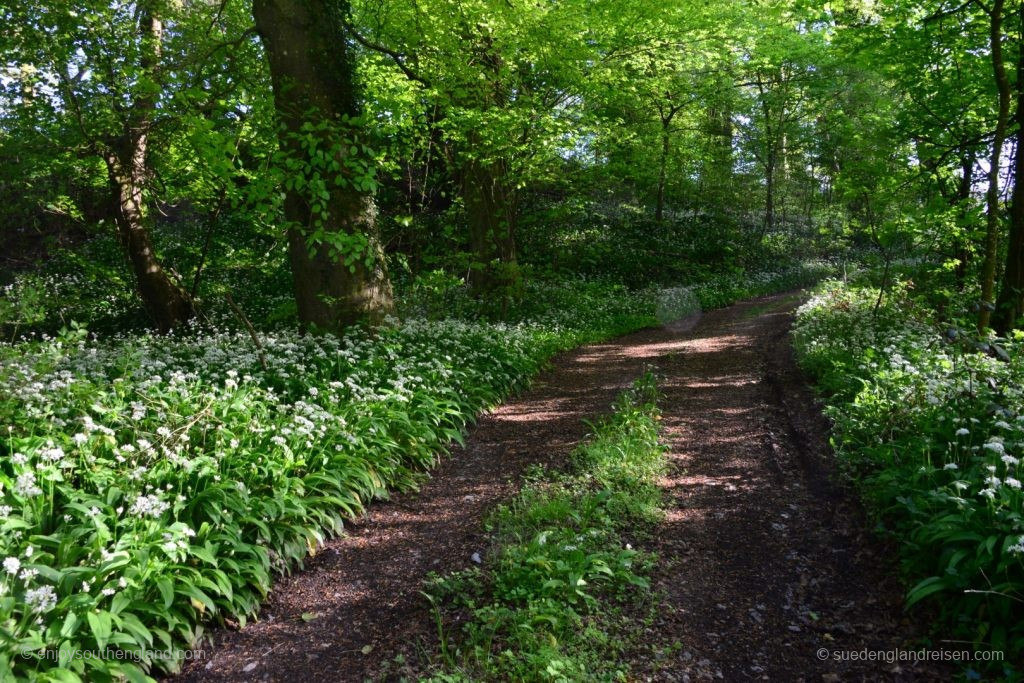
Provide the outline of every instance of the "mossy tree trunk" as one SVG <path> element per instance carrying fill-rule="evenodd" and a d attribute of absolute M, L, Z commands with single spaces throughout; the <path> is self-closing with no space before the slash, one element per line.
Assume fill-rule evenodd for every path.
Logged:
<path fill-rule="evenodd" d="M 986 232 L 981 273 L 981 308 L 978 320 L 979 331 L 989 327 L 994 304 L 998 250 L 1000 233 L 1000 169 L 1002 149 L 1006 139 L 1011 88 L 1006 71 L 1003 50 L 1003 20 L 1004 0 L 994 0 L 990 12 L 990 45 L 992 66 L 998 93 L 998 104 L 996 124 L 989 163 L 988 184 L 986 199 Z"/>
<path fill-rule="evenodd" d="M 514 191 L 509 187 L 506 168 L 502 161 L 485 161 L 477 159 L 467 159 L 462 163 L 461 174 L 462 194 L 469 226 L 470 248 L 473 254 L 474 262 L 469 275 L 470 284 L 476 295 L 508 297 L 517 285 L 519 278 L 517 266 L 515 237 L 516 225 L 516 199 Z"/>
<path fill-rule="evenodd" d="M 1018 48 L 1016 88 L 1016 111 L 1015 115 L 1017 132 L 1016 149 L 1012 164 L 1011 174 L 1014 180 L 1010 209 L 1010 228 L 1007 249 L 1007 259 L 993 321 L 995 329 L 1002 334 L 1006 334 L 1018 324 L 1024 315 L 1024 187 L 1019 174 L 1024 166 L 1024 49 Z M 1024 3 L 1019 10 L 1019 39 L 1024 39 Z"/>

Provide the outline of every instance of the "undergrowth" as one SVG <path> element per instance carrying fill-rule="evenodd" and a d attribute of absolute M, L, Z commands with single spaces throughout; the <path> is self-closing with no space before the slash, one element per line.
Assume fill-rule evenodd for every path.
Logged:
<path fill-rule="evenodd" d="M 341 338 L 304 336 L 267 320 L 256 332 L 260 345 L 217 317 L 164 338 L 128 331 L 96 337 L 75 322 L 50 335 L 40 326 L 30 338 L 0 345 L 0 503 L 0 621 L 5 637 L 0 644 L 0 674 L 16 680 L 102 680 L 120 676 L 139 681 L 158 671 L 176 671 L 188 649 L 203 639 L 206 627 L 253 616 L 276 575 L 292 570 L 374 499 L 414 486 L 479 413 L 525 385 L 554 353 L 687 315 L 711 300 L 692 289 L 636 291 L 602 282 L 532 283 L 502 324 L 488 320 L 459 289 L 443 282 L 409 299 L 414 317 L 371 334 L 355 328 Z M 814 268 L 752 279 L 743 291 L 792 285 Z M 112 649 L 121 657 L 74 659 L 68 653 Z M 621 496 L 594 504 L 599 512 L 623 503 Z M 72 301 L 61 315 L 72 316 L 78 304 Z M 8 330 L 32 330 L 16 322 Z"/>
<path fill-rule="evenodd" d="M 1019 662 L 1024 653 L 1024 492 L 1021 459 L 1024 453 L 1024 339 L 1019 332 L 1009 339 L 996 339 L 950 322 L 941 323 L 937 313 L 901 283 L 882 295 L 872 286 L 828 283 L 799 310 L 794 335 L 801 364 L 815 375 L 828 401 L 828 414 L 834 423 L 834 442 L 841 467 L 862 493 L 883 532 L 899 544 L 904 574 L 910 586 L 907 604 L 929 603 L 942 615 L 939 636 L 973 644 L 976 649 L 1004 651 L 1007 662 Z"/>

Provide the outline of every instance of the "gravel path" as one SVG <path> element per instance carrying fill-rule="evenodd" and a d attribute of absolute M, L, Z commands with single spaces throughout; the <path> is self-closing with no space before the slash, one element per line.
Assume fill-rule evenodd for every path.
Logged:
<path fill-rule="evenodd" d="M 310 559 L 305 570 L 278 581 L 259 618 L 241 631 L 219 631 L 202 659 L 178 678 L 184 681 L 358 681 L 377 678 L 398 653 L 410 664 L 436 643 L 432 616 L 418 591 L 427 574 L 467 568 L 486 543 L 481 521 L 489 509 L 515 492 L 519 475 L 529 463 L 560 464 L 587 434 L 583 421 L 608 412 L 615 396 L 652 363 L 664 377 L 662 409 L 673 468 L 664 482 L 671 510 L 648 546 L 662 557 L 654 587 L 665 596 L 658 623 L 652 625 L 651 641 L 680 644 L 668 660 L 636 662 L 636 670 L 649 680 L 867 680 L 913 678 L 932 681 L 940 673 L 881 663 L 855 663 L 820 658 L 817 651 L 892 650 L 915 636 L 901 615 L 901 596 L 882 548 L 862 531 L 865 525 L 848 493 L 830 485 L 826 426 L 793 363 L 787 333 L 797 298 L 791 295 L 754 300 L 664 328 L 648 330 L 558 356 L 530 390 L 481 419 L 462 448 L 456 448 L 418 492 L 373 505 L 369 515 Z"/>

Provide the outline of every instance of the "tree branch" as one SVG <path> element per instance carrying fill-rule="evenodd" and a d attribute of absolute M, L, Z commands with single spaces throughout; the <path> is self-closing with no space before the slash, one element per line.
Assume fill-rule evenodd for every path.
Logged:
<path fill-rule="evenodd" d="M 425 87 L 431 87 L 429 80 L 425 78 L 408 66 L 406 62 L 406 56 L 388 47 L 370 40 L 360 34 L 348 21 L 343 24 L 347 32 L 361 45 L 370 50 L 390 57 L 407 78 L 411 80 L 419 83 Z"/>
<path fill-rule="evenodd" d="M 967 1 L 952 9 L 946 10 L 939 10 L 932 14 L 924 18 L 923 22 L 927 24 L 959 13 L 974 3 L 974 0 L 967 0 Z"/>

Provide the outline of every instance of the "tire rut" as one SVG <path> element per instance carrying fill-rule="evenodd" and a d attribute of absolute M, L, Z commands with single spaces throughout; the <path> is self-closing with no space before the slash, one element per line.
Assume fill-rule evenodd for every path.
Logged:
<path fill-rule="evenodd" d="M 922 634 L 904 617 L 902 590 L 896 581 L 891 553 L 866 533 L 867 523 L 851 492 L 835 482 L 827 423 L 795 362 L 788 334 L 797 297 L 786 295 L 760 300 L 756 315 L 741 316 L 715 330 L 697 330 L 683 350 L 660 366 L 664 376 L 662 410 L 672 470 L 663 483 L 669 510 L 648 548 L 663 558 L 653 584 L 663 597 L 657 621 L 648 638 L 676 645 L 676 652 L 657 661 L 637 661 L 637 669 L 652 681 L 728 680 L 836 681 L 859 680 L 943 680 L 952 672 L 934 664 L 914 666 L 896 662 L 851 662 L 832 653 L 913 650 Z"/>

